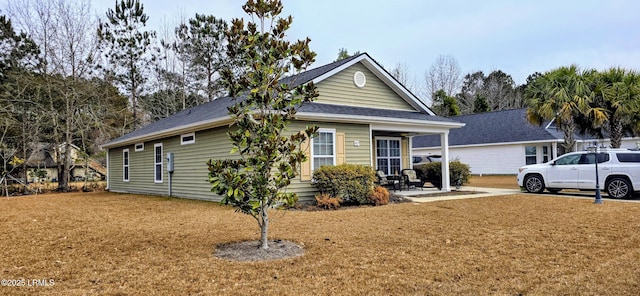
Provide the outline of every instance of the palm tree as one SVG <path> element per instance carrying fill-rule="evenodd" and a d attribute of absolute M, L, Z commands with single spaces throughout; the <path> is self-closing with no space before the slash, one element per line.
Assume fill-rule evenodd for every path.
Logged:
<path fill-rule="evenodd" d="M 595 90 L 596 99 L 594 103 L 608 114 L 608 119 L 606 128 L 610 134 L 611 144 L 612 149 L 621 147 L 621 140 L 627 130 L 636 133 L 640 132 L 640 125 L 637 120 L 634 120 L 634 115 L 640 111 L 640 75 L 636 72 L 626 70 L 622 68 L 612 68 L 599 74 Z"/>
<path fill-rule="evenodd" d="M 587 115 L 594 118 L 594 122 L 603 122 L 607 115 L 601 110 L 596 110 L 590 107 L 590 103 L 593 99 L 593 93 L 590 87 L 590 80 L 593 76 L 591 71 L 580 73 L 579 68 L 575 64 L 568 67 L 562 67 L 548 72 L 537 78 L 529 85 L 525 91 L 525 97 L 528 107 L 527 114 L 529 121 L 536 124 L 540 124 L 544 121 L 549 120 L 555 120 L 556 125 L 563 133 L 564 141 L 561 145 L 565 152 L 573 151 L 575 146 L 575 132 L 577 128 L 576 119 L 578 116 Z"/>

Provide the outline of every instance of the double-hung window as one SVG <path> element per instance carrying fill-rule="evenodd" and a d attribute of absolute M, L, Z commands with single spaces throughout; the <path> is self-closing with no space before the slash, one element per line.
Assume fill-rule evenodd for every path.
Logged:
<path fill-rule="evenodd" d="M 335 165 L 336 161 L 336 142 L 335 138 L 336 132 L 334 129 L 319 129 L 318 136 L 312 139 L 312 149 L 311 153 L 312 169 L 314 170 L 319 168 L 325 165 Z"/>
<path fill-rule="evenodd" d="M 399 138 L 376 138 L 376 159 L 377 169 L 383 171 L 384 173 L 389 175 L 394 174 L 399 174 L 402 168 L 401 163 L 402 158 L 401 155 L 401 142 Z"/>
<path fill-rule="evenodd" d="M 163 181 L 163 156 L 162 152 L 163 148 L 161 143 L 158 143 L 154 145 L 154 179 L 155 183 L 162 183 Z"/>
<path fill-rule="evenodd" d="M 536 164 L 537 162 L 537 147 L 535 146 L 526 146 L 525 149 L 525 157 L 526 165 Z"/>
<path fill-rule="evenodd" d="M 128 183 L 129 179 L 130 170 L 129 172 L 130 165 L 129 162 L 129 149 L 123 149 L 123 181 Z"/>

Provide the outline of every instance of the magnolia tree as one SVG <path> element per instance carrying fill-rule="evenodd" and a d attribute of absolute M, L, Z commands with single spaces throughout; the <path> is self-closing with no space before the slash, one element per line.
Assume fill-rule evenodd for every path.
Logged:
<path fill-rule="evenodd" d="M 223 196 L 222 203 L 232 205 L 239 211 L 255 218 L 261 230 L 261 249 L 269 249 L 267 237 L 269 222 L 268 209 L 278 205 L 296 203 L 297 194 L 283 191 L 298 174 L 299 165 L 308 159 L 299 146 L 317 131 L 317 127 L 308 127 L 303 131 L 292 131 L 287 128 L 289 122 L 295 118 L 296 111 L 303 103 L 310 102 L 318 96 L 313 83 L 297 84 L 294 79 L 284 77 L 302 72 L 314 62 L 315 54 L 309 48 L 309 38 L 292 43 L 285 39 L 285 34 L 292 22 L 292 17 L 279 18 L 283 8 L 281 1 L 267 0 L 248 0 L 242 9 L 253 18 L 246 25 L 242 19 L 234 19 L 230 28 L 226 33 L 229 40 L 227 56 L 229 61 L 237 61 L 234 66 L 225 67 L 221 72 L 223 84 L 236 103 L 227 109 L 233 121 L 228 133 L 233 147 L 230 153 L 239 155 L 236 159 L 208 160 L 209 178 L 214 193 Z"/>

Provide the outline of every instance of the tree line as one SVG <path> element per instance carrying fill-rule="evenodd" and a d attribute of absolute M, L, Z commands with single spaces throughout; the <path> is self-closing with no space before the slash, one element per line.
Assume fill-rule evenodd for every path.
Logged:
<path fill-rule="evenodd" d="M 221 69 L 230 69 L 238 74 L 243 71 L 243 59 L 235 59 L 226 51 L 235 50 L 225 33 L 231 27 L 227 22 L 212 15 L 197 14 L 189 19 L 181 18 L 174 27 L 168 23 L 157 32 L 147 28 L 148 17 L 140 0 L 119 0 L 100 17 L 92 16 L 90 0 L 27 0 L 7 3 L 6 11 L 0 11 L 0 156 L 3 175 L 16 168 L 18 162 L 26 170 L 26 163 L 11 160 L 27 158 L 34 143 L 51 143 L 54 148 L 51 152 L 57 161 L 60 190 L 68 190 L 71 164 L 71 144 L 79 147 L 84 155 L 100 154 L 99 145 L 145 124 L 168 116 L 178 111 L 211 101 L 227 94 L 221 79 Z M 388 72 L 420 97 L 431 99 L 431 107 L 438 115 L 450 116 L 524 107 L 529 107 L 531 121 L 549 120 L 547 115 L 559 112 L 550 90 L 540 85 L 554 81 L 549 73 L 530 75 L 524 85 L 516 85 L 511 76 L 497 69 L 487 75 L 481 71 L 460 76 L 460 68 L 453 56 L 439 56 L 424 77 L 424 84 L 409 79 L 406 65 L 399 64 Z M 634 124 L 636 107 L 610 98 L 612 92 L 621 93 L 620 80 L 633 80 L 635 72 L 620 69 L 626 77 L 593 78 L 590 86 L 591 94 L 585 100 L 590 107 L 568 103 L 576 109 L 569 113 L 576 126 L 588 132 L 617 135 L 618 131 L 635 132 L 630 126 Z M 350 56 L 345 48 L 339 50 L 339 59 Z M 571 124 L 558 122 L 558 127 L 571 129 Z M 610 81 L 606 90 L 602 81 Z M 629 87 L 629 92 L 635 92 L 635 88 Z M 633 102 L 637 96 L 627 100 Z"/>
<path fill-rule="evenodd" d="M 500 70 L 495 70 L 486 75 L 481 71 L 470 73 L 461 78 L 459 65 L 454 57 L 441 55 L 425 73 L 423 86 L 408 79 L 407 66 L 399 63 L 389 73 L 414 92 L 421 93 L 423 98 L 431 98 L 431 108 L 438 115 L 445 117 L 521 108 L 527 108 L 527 118 L 533 124 L 541 124 L 553 121 L 564 136 L 564 141 L 561 145 L 561 153 L 573 151 L 575 147 L 575 133 L 589 135 L 599 139 L 609 138 L 611 148 L 619 148 L 623 137 L 640 135 L 640 75 L 637 71 L 619 67 L 615 67 L 602 71 L 591 69 L 581 69 L 576 65 L 565 66 L 542 73 L 536 72 L 528 76 L 525 84 L 517 86 L 511 76 Z"/>
<path fill-rule="evenodd" d="M 149 19 L 140 0 L 119 0 L 100 17 L 93 16 L 89 0 L 28 0 L 19 2 L 9 2 L 4 11 L 0 11 L 0 148 L 1 173 L 5 176 L 18 169 L 26 182 L 26 160 L 39 143 L 49 143 L 52 148 L 48 151 L 57 162 L 59 190 L 69 191 L 70 172 L 73 165 L 71 144 L 79 147 L 83 156 L 102 154 L 99 145 L 152 121 L 168 116 L 176 112 L 214 99 L 226 93 L 220 82 L 220 69 L 233 63 L 240 65 L 239 61 L 230 61 L 224 58 L 228 43 L 224 34 L 228 27 L 227 22 L 210 15 L 197 14 L 189 20 L 182 20 L 171 29 L 165 28 L 163 38 L 158 38 L 156 31 L 145 28 Z"/>

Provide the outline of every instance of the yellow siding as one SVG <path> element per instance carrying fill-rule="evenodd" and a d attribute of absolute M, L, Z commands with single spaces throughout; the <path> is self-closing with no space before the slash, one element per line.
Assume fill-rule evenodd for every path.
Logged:
<path fill-rule="evenodd" d="M 358 164 L 370 166 L 370 147 L 371 143 L 369 129 L 369 125 L 353 124 L 325 123 L 318 122 L 293 122 L 290 127 L 291 130 L 302 130 L 307 125 L 316 125 L 321 128 L 336 129 L 336 135 L 340 134 L 344 134 L 344 163 Z M 316 192 L 311 185 L 310 179 L 300 178 L 296 178 L 289 187 L 289 191 L 296 192 L 301 200 L 312 200 Z M 356 148 L 356 140 L 360 146 Z M 309 162 L 302 164 L 308 166 Z"/>
<path fill-rule="evenodd" d="M 415 111 L 415 109 L 378 78 L 361 63 L 356 63 L 350 67 L 324 80 L 317 84 L 319 96 L 315 102 L 330 104 L 375 108 L 398 110 L 406 110 Z M 354 74 L 357 70 L 364 73 L 366 77 L 366 85 L 362 88 L 356 87 L 353 80 Z"/>
<path fill-rule="evenodd" d="M 402 138 L 401 143 L 402 166 L 403 169 L 409 169 L 410 167 L 409 158 L 408 139 L 406 138 Z"/>
<path fill-rule="evenodd" d="M 144 143 L 144 151 L 136 152 L 133 145 L 109 150 L 109 176 L 110 190 L 118 192 L 124 192 L 160 195 L 168 195 L 168 186 L 169 182 L 167 170 L 166 155 L 169 151 L 174 153 L 174 172 L 172 176 L 172 196 L 203 199 L 213 199 L 218 200 L 221 198 L 210 192 L 210 186 L 208 182 L 208 169 L 206 163 L 210 158 L 221 157 L 230 158 L 229 152 L 232 147 L 226 133 L 227 127 L 194 133 L 197 140 L 194 144 L 180 145 L 180 135 Z M 154 183 L 154 147 L 155 143 L 163 143 L 163 183 Z M 130 154 L 130 182 L 122 182 L 122 148 L 129 148 Z"/>
<path fill-rule="evenodd" d="M 210 192 L 211 187 L 208 181 L 208 171 L 206 161 L 212 158 L 230 158 L 238 156 L 230 154 L 231 144 L 226 133 L 227 127 L 197 132 L 195 144 L 180 145 L 180 136 L 175 136 L 155 141 L 146 142 L 144 151 L 136 152 L 133 145 L 125 147 L 109 149 L 109 168 L 110 190 L 117 192 L 123 192 L 162 195 L 168 195 L 168 175 L 166 171 L 166 155 L 169 151 L 174 153 L 174 172 L 172 176 L 172 196 L 190 198 L 220 200 L 220 197 Z M 351 163 L 370 165 L 369 147 L 370 143 L 368 125 L 321 123 L 293 122 L 289 129 L 293 131 L 303 130 L 306 125 L 314 124 L 324 128 L 331 128 L 344 135 L 344 162 Z M 153 147 L 155 143 L 163 143 L 163 183 L 158 184 L 154 182 L 154 151 Z M 298 193 L 302 201 L 312 199 L 315 192 L 309 181 L 302 181 L 298 178 L 289 186 L 288 191 Z M 129 148 L 130 158 L 130 182 L 122 182 L 122 152 L 123 148 Z M 354 147 L 354 141 L 359 141 L 359 147 Z"/>

